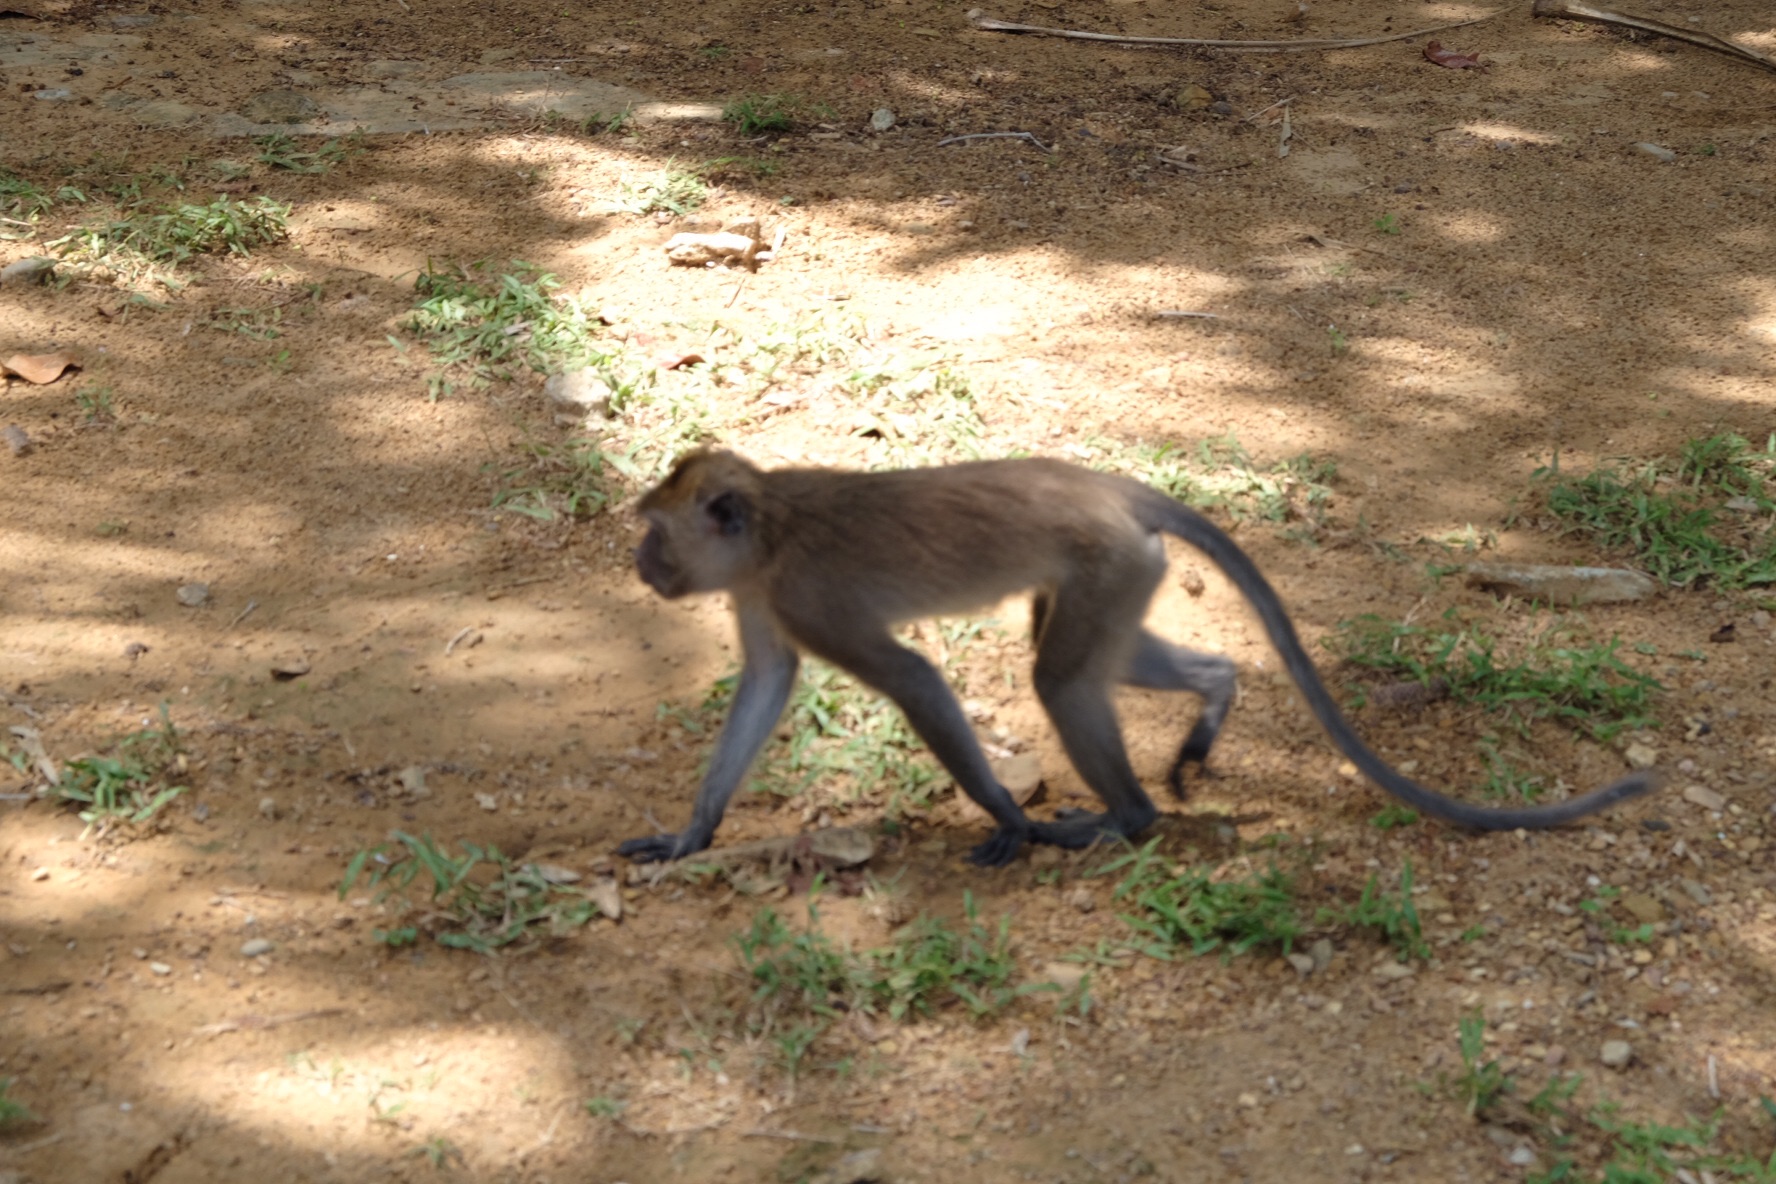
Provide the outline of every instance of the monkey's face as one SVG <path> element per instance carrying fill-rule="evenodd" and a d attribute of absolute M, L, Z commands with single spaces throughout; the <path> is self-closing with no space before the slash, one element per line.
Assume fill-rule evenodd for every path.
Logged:
<path fill-rule="evenodd" d="M 744 503 L 737 493 L 723 492 L 713 496 L 692 498 L 671 509 L 655 505 L 642 511 L 650 526 L 634 556 L 640 577 L 664 598 L 675 599 L 692 594 L 719 591 L 732 587 L 744 571 L 750 552 Z"/>

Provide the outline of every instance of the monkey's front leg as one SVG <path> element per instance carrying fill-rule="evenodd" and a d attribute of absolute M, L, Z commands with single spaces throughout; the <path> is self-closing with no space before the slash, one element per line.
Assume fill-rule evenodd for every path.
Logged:
<path fill-rule="evenodd" d="M 731 798 L 783 712 L 798 670 L 800 660 L 795 650 L 782 639 L 768 616 L 736 608 L 746 657 L 735 698 L 694 805 L 691 821 L 681 833 L 631 839 L 619 845 L 618 853 L 639 863 L 677 859 L 708 848 Z"/>
<path fill-rule="evenodd" d="M 958 701 L 938 670 L 921 656 L 896 642 L 885 630 L 860 637 L 832 636 L 836 631 L 806 630 L 799 638 L 816 653 L 840 665 L 894 701 L 918 735 L 963 790 L 998 823 L 993 833 L 970 852 L 970 861 L 985 868 L 1008 864 L 1031 836 L 1031 824 L 1020 807 L 995 777 Z"/>

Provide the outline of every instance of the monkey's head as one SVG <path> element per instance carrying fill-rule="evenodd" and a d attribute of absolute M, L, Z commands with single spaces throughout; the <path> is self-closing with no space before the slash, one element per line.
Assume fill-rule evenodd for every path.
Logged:
<path fill-rule="evenodd" d="M 757 502 L 759 470 L 735 454 L 723 451 L 697 451 L 680 458 L 669 475 L 640 499 L 637 508 L 650 527 L 635 553 L 637 572 L 656 592 L 668 599 L 731 588 L 754 563 L 754 541 L 750 531 Z"/>

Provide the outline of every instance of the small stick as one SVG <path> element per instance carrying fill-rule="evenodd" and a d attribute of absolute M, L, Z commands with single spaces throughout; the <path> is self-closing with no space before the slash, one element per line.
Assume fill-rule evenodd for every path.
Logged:
<path fill-rule="evenodd" d="M 1219 314 L 1200 311 L 1178 310 L 1161 310 L 1152 314 L 1155 318 L 1168 319 L 1219 319 Z"/>
<path fill-rule="evenodd" d="M 244 621 L 246 617 L 256 610 L 259 603 L 255 600 L 250 600 L 243 610 L 230 622 L 228 628 L 232 629 L 236 627 Z"/>
<path fill-rule="evenodd" d="M 1262 52 L 1294 52 L 1361 47 L 1409 39 L 1431 33 L 1467 26 L 1487 20 L 1506 10 L 1500 8 L 1475 18 L 1401 33 L 1350 39 L 1249 40 L 1147 37 L 1105 34 L 1012 23 L 984 17 L 977 18 L 971 23 L 985 31 L 1045 35 L 1063 38 L 1136 45 L 1175 46 Z"/>
<path fill-rule="evenodd" d="M 1711 1053 L 1707 1059 L 1707 1075 L 1709 1092 L 1712 1099 L 1719 1100 L 1721 1096 L 1718 1077 L 1718 1067 L 1716 1057 Z"/>
<path fill-rule="evenodd" d="M 835 1145 L 839 1144 L 841 1140 L 805 1134 L 793 1131 L 776 1131 L 763 1128 L 752 1128 L 742 1133 L 747 1137 L 753 1137 L 772 1138 Z"/>
<path fill-rule="evenodd" d="M 1276 102 L 1246 117 L 1244 122 L 1251 123 L 1255 121 L 1276 108 L 1286 106 L 1291 103 L 1296 96 L 1292 96 Z"/>
<path fill-rule="evenodd" d="M 1534 0 L 1532 15 L 1543 18 L 1579 20 L 1640 30 L 1672 38 L 1776 71 L 1776 60 L 1710 34 L 1689 30 L 1651 19 L 1559 0 Z"/>
<path fill-rule="evenodd" d="M 444 655 L 448 657 L 459 643 L 475 631 L 475 626 L 465 626 L 449 640 L 444 650 Z"/>
<path fill-rule="evenodd" d="M 1044 152 L 1052 153 L 1052 149 L 1044 145 L 1035 135 L 1027 132 L 999 132 L 964 134 L 947 138 L 939 142 L 938 147 L 978 140 L 1010 138 L 1027 140 Z"/>
<path fill-rule="evenodd" d="M 749 273 L 742 273 L 738 282 L 725 307 L 730 308 L 733 306 L 744 287 Z"/>

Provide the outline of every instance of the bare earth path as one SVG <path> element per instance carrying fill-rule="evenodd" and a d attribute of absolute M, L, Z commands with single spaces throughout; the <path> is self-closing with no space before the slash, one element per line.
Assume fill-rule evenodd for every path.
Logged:
<path fill-rule="evenodd" d="M 1431 623 L 1451 607 L 1519 638 L 1548 618 L 1426 572 L 1484 543 L 1489 558 L 1569 564 L 1621 559 L 1546 527 L 1531 474 L 1776 432 L 1776 75 L 1659 39 L 1531 19 L 1526 4 L 1441 36 L 1486 70 L 1444 70 L 1422 57 L 1422 40 L 1302 55 L 1159 52 L 972 29 L 963 8 L 919 2 L 0 4 L 0 177 L 51 196 L 47 210 L 8 204 L 0 188 L 0 267 L 80 225 L 159 202 L 270 198 L 292 204 L 288 239 L 244 255 L 206 255 L 132 288 L 62 268 L 63 283 L 0 285 L 0 357 L 69 350 L 81 369 L 49 384 L 0 388 L 0 421 L 32 445 L 0 450 L 0 728 L 28 729 L 54 763 L 110 751 L 166 709 L 184 745 L 164 777 L 189 789 L 139 832 L 84 838 L 68 807 L 37 797 L 25 732 L 0 733 L 0 1093 L 35 1116 L 0 1125 L 0 1181 L 1491 1181 L 1548 1172 L 1559 1153 L 1514 1111 L 1477 1121 L 1456 1086 L 1459 1021 L 1486 1020 L 1486 1058 L 1517 1078 L 1526 1100 L 1553 1072 L 1582 1072 L 1578 1106 L 1619 1101 L 1636 1123 L 1718 1118 L 1720 1155 L 1770 1155 L 1776 1094 L 1776 633 L 1770 592 L 1666 591 L 1574 622 L 1664 684 L 1654 724 L 1603 744 L 1541 726 L 1515 750 L 1544 777 L 1581 789 L 1621 774 L 1632 742 L 1671 777 L 1659 795 L 1588 824 L 1533 836 L 1376 827 L 1381 795 L 1340 772 L 1245 610 L 1203 563 L 1181 555 L 1155 628 L 1240 663 L 1242 686 L 1216 775 L 1154 833 L 1170 858 L 1245 877 L 1280 861 L 1294 876 L 1308 931 L 1299 968 L 1273 950 L 1225 959 L 1115 954 L 1094 965 L 1088 1010 L 1036 991 L 981 1021 L 955 1005 L 909 1020 L 835 1016 L 792 1081 L 735 948 L 762 903 L 799 926 L 807 901 L 781 885 L 760 901 L 718 882 L 646 881 L 610 854 L 687 811 L 709 735 L 697 707 L 731 666 L 733 641 L 720 603 L 664 605 L 633 577 L 622 502 L 658 457 L 586 480 L 617 499 L 604 513 L 571 515 L 561 460 L 591 432 L 629 443 L 712 438 L 770 463 L 874 464 L 1016 449 L 1085 459 L 1232 436 L 1261 467 L 1304 453 L 1336 463 L 1331 502 L 1240 533 L 1314 641 L 1371 614 Z M 858 895 L 820 898 L 821 928 L 860 950 L 923 910 L 1009 920 L 1022 981 L 1074 983 L 1091 952 L 1129 942 L 1109 853 L 1037 853 L 1000 872 L 962 858 L 983 831 L 940 784 L 905 810 L 893 784 L 856 795 L 830 777 L 798 795 L 744 795 L 722 844 L 892 817 Z M 607 339 L 647 373 L 647 398 L 587 424 L 544 399 L 540 374 L 445 390 L 409 325 L 416 275 L 433 266 L 526 260 L 603 314 Z M 372 937 L 394 921 L 364 883 L 338 891 L 352 856 L 396 832 L 488 844 L 618 893 L 621 920 L 600 919 L 488 955 Z M 1464 3 L 1037 1 L 987 14 L 1097 32 L 1226 38 L 1356 37 L 1480 16 Z M 1037 756 L 1052 809 L 1083 794 L 1029 693 L 1022 606 L 975 637 L 922 631 L 927 651 L 948 656 L 986 735 Z M 1370 741 L 1438 786 L 1483 779 L 1478 743 L 1497 724 L 1466 708 L 1363 712 Z M 1412 865 L 1431 959 L 1400 963 L 1374 934 L 1316 917 Z M 784 244 L 757 272 L 670 267 L 660 245 L 680 230 L 713 231 L 745 215 Z M 1131 693 L 1122 704 L 1139 773 L 1156 788 L 1194 706 Z M 1733 0 L 1643 13 L 1776 52 L 1768 6 Z M 713 189 L 684 217 L 612 210 L 659 169 L 698 169 Z M 794 126 L 746 133 L 718 110 L 742 96 L 795 96 Z M 274 167 L 261 138 L 282 128 L 309 153 L 363 125 L 313 171 Z M 1565 1152 L 1593 1180 L 1611 1149 L 1592 1126 Z M 1625 1041 L 1631 1060 L 1605 1068 L 1605 1042 Z"/>

